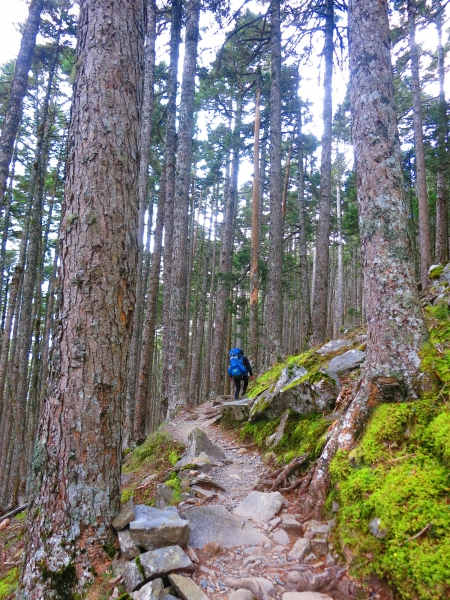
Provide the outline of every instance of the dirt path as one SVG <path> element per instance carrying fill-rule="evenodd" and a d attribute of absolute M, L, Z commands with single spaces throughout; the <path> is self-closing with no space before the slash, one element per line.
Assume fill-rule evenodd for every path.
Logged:
<path fill-rule="evenodd" d="M 289 541 L 281 543 L 276 539 L 284 534 L 278 523 L 261 526 L 252 522 L 248 523 L 266 535 L 271 541 L 263 546 L 258 546 L 227 548 L 207 547 L 197 552 L 199 562 L 193 578 L 212 600 L 225 600 L 232 590 L 229 579 L 235 580 L 237 587 L 251 588 L 255 578 L 264 578 L 270 596 L 278 600 L 287 591 L 304 591 L 315 592 L 303 600 L 353 600 L 357 598 L 376 600 L 389 600 L 391 596 L 385 587 L 376 581 L 363 587 L 352 581 L 339 562 L 339 557 L 333 546 L 332 537 L 312 536 L 322 538 L 320 542 L 312 541 L 310 550 L 301 561 L 289 559 L 289 554 L 299 536 L 289 533 Z M 223 466 L 214 467 L 210 475 L 227 490 L 202 504 L 219 504 L 231 511 L 253 490 L 264 468 L 259 452 L 252 449 L 239 448 L 240 443 L 211 419 L 212 403 L 205 403 L 195 409 L 193 413 L 183 412 L 164 427 L 172 436 L 186 443 L 190 432 L 196 428 L 202 429 L 209 439 L 225 451 L 227 460 Z M 291 503 L 287 499 L 279 517 L 287 513 L 296 514 L 296 497 L 291 495 Z M 306 522 L 304 536 L 308 537 L 311 533 Z"/>

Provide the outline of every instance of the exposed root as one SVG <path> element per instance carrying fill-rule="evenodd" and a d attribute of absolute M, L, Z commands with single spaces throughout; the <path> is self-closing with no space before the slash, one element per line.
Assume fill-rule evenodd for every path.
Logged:
<path fill-rule="evenodd" d="M 296 488 L 303 481 L 301 480 L 290 486 L 288 486 L 288 478 L 290 474 L 301 466 L 307 461 L 309 454 L 307 453 L 293 459 L 289 464 L 284 467 L 279 468 L 271 472 L 265 472 L 262 477 L 259 484 L 254 488 L 259 491 L 265 487 L 270 487 L 271 492 L 281 489 L 284 491 L 289 491 Z M 284 485 L 284 487 L 280 486 Z"/>

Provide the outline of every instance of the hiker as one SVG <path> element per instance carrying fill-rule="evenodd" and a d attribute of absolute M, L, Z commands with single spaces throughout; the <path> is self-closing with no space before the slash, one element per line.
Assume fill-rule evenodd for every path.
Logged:
<path fill-rule="evenodd" d="M 244 354 L 243 350 L 238 348 L 232 348 L 229 353 L 230 361 L 230 365 L 228 369 L 228 373 L 230 376 L 230 381 L 234 379 L 235 389 L 235 398 L 238 400 L 241 386 L 241 379 L 243 382 L 243 388 L 242 395 L 245 395 L 248 386 L 249 376 L 252 381 L 254 379 L 251 365 L 248 359 Z"/>

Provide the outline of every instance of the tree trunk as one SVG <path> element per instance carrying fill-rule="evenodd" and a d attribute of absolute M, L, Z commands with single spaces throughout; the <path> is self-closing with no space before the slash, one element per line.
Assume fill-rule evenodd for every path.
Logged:
<path fill-rule="evenodd" d="M 28 538 L 25 551 L 21 590 L 31 600 L 61 596 L 61 584 L 65 594 L 81 593 L 103 553 L 102 546 L 114 540 L 110 524 L 119 509 L 122 436 L 125 413 L 125 378 L 134 310 L 138 219 L 137 195 L 139 112 L 143 48 L 140 25 L 143 19 L 143 6 L 141 0 L 84 0 L 80 5 L 77 56 L 77 73 L 69 134 L 69 151 L 61 235 L 61 248 L 59 329 L 55 335 L 50 382 L 34 455 L 30 492 L 34 495 L 29 508 Z"/>
<path fill-rule="evenodd" d="M 267 315 L 265 320 L 266 328 L 266 340 L 269 362 L 273 362 L 282 356 L 282 276 L 283 234 L 282 193 L 281 162 L 281 46 L 280 19 L 280 0 L 273 0 L 271 11 L 271 32 L 270 36 L 271 58 L 270 124 L 270 212 L 268 270 Z"/>
<path fill-rule="evenodd" d="M 313 510 L 317 514 L 322 512 L 328 481 L 328 464 L 337 449 L 349 450 L 354 444 L 371 410 L 379 403 L 400 401 L 417 398 L 426 384 L 420 371 L 419 353 L 428 336 L 422 314 L 413 272 L 414 268 L 408 232 L 408 218 L 395 109 L 389 38 L 388 7 L 387 0 L 351 0 L 349 4 L 349 54 L 354 153 L 355 157 L 361 241 L 363 259 L 364 299 L 368 330 L 367 357 L 362 381 L 358 392 L 334 429 L 314 469 L 307 497 L 302 499 L 306 512 Z"/>
<path fill-rule="evenodd" d="M 209 294 L 208 316 L 207 331 L 206 335 L 204 369 L 205 375 L 204 392 L 204 397 L 208 400 L 210 393 L 211 358 L 212 336 L 213 330 L 214 295 L 216 274 L 216 263 L 217 241 L 217 198 L 219 191 L 219 185 L 217 185 L 216 196 L 213 209 L 214 219 L 214 228 L 213 251 L 211 273 L 211 280 Z"/>
<path fill-rule="evenodd" d="M 334 0 L 326 0 L 325 17 L 325 41 L 323 54 L 325 62 L 324 85 L 324 98 L 323 113 L 324 131 L 322 141 L 320 194 L 319 199 L 319 213 L 316 246 L 316 267 L 313 296 L 314 300 L 312 313 L 313 331 L 310 345 L 314 346 L 325 342 L 327 327 L 327 308 L 329 265 L 329 243 L 331 199 L 331 159 L 332 137 L 332 93 L 334 17 Z"/>
<path fill-rule="evenodd" d="M 258 80 L 257 84 L 255 110 L 254 141 L 254 161 L 252 211 L 251 250 L 250 293 L 249 329 L 250 345 L 250 355 L 256 371 L 258 360 L 258 342 L 259 332 L 258 309 L 258 284 L 259 238 L 259 232 L 260 228 L 259 217 L 260 210 L 259 205 L 259 163 L 260 159 L 259 152 L 260 122 L 260 102 L 261 92 Z"/>
<path fill-rule="evenodd" d="M 408 0 L 408 13 L 409 39 L 411 62 L 411 81 L 413 100 L 413 112 L 414 134 L 416 166 L 416 183 L 419 211 L 420 258 L 420 265 L 421 279 L 423 290 L 429 283 L 428 273 L 431 263 L 431 248 L 428 197 L 426 180 L 425 157 L 424 151 L 421 95 L 418 51 L 415 36 L 415 8 L 412 0 Z"/>
<path fill-rule="evenodd" d="M 170 375 L 167 383 L 168 419 L 173 418 L 178 408 L 186 404 L 187 390 L 185 385 L 186 367 L 186 347 L 185 330 L 187 285 L 186 274 L 188 253 L 187 236 L 187 225 L 192 154 L 192 140 L 194 117 L 195 80 L 197 60 L 197 50 L 199 34 L 200 0 L 190 0 L 187 6 L 185 46 L 178 140 L 173 222 L 174 226 L 170 302 L 170 319 L 171 323 L 169 336 L 168 368 Z"/>
<path fill-rule="evenodd" d="M 337 274 L 334 298 L 334 325 L 333 338 L 339 338 L 343 321 L 343 296 L 344 292 L 343 287 L 343 253 L 342 230 L 341 198 L 340 195 L 340 173 L 339 170 L 336 182 L 336 201 L 337 223 L 338 234 L 337 261 Z"/>
<path fill-rule="evenodd" d="M 145 216 L 147 202 L 151 140 L 151 131 L 154 95 L 155 64 L 156 24 L 156 0 L 147 0 L 147 26 L 144 65 L 144 77 L 140 141 L 140 160 L 138 186 L 139 218 L 139 250 L 137 266 L 136 303 L 135 309 L 133 332 L 131 342 L 127 386 L 126 424 L 124 434 L 124 444 L 128 447 L 128 440 L 132 433 L 134 422 L 135 400 L 137 377 L 139 372 L 140 352 L 142 337 L 142 326 L 144 314 L 144 304 L 145 288 L 143 280 L 143 267 Z M 152 222 L 148 226 L 151 231 Z"/>
<path fill-rule="evenodd" d="M 448 192 L 447 180 L 448 162 L 448 156 L 446 148 L 447 126 L 447 110 L 444 87 L 445 79 L 444 51 L 442 43 L 442 11 L 441 2 L 438 2 L 438 7 L 439 13 L 436 18 L 436 24 L 438 35 L 438 67 L 439 89 L 438 114 L 437 141 L 437 156 L 438 160 L 437 171 L 436 232 L 436 250 L 435 248 L 436 261 L 442 264 L 448 261 Z"/>

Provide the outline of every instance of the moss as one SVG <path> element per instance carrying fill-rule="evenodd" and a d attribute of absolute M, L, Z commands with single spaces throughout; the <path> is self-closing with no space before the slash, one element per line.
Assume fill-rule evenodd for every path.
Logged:
<path fill-rule="evenodd" d="M 431 268 L 429 272 L 429 279 L 432 280 L 439 279 L 443 273 L 445 265 L 436 265 Z"/>
<path fill-rule="evenodd" d="M 144 579 L 146 578 L 146 574 L 145 571 L 144 566 L 143 566 L 139 556 L 138 555 L 135 559 L 135 562 L 141 574 Z"/>
<path fill-rule="evenodd" d="M 115 545 L 111 543 L 107 543 L 103 545 L 103 549 L 108 556 L 112 559 L 113 559 L 117 552 L 118 551 Z"/>
<path fill-rule="evenodd" d="M 121 504 L 125 504 L 127 502 L 132 498 L 134 493 L 134 489 L 132 488 L 124 488 L 121 493 Z"/>
<path fill-rule="evenodd" d="M 121 595 L 118 599 L 119 600 L 131 600 L 132 597 L 127 593 L 125 593 Z"/>
<path fill-rule="evenodd" d="M 440 413 L 429 425 L 426 429 L 423 436 L 424 442 L 428 441 L 429 444 L 436 453 L 449 468 L 450 466 L 450 411 L 447 410 Z"/>
<path fill-rule="evenodd" d="M 61 600 L 72 600 L 74 597 L 74 588 L 77 581 L 75 564 L 70 564 L 57 571 L 52 571 L 44 566 L 41 571 L 43 580 L 48 582 L 51 589 L 56 592 Z"/>
<path fill-rule="evenodd" d="M 0 576 L 0 600 L 5 600 L 11 596 L 16 590 L 18 585 L 19 577 L 19 572 L 17 568 L 13 568 L 4 574 Z"/>
<path fill-rule="evenodd" d="M 172 473 L 171 477 L 163 483 L 173 489 L 174 495 L 169 503 L 172 505 L 178 504 L 181 500 L 181 495 L 182 491 L 181 482 L 176 473 Z"/>
<path fill-rule="evenodd" d="M 169 461 L 172 465 L 173 466 L 179 461 L 181 457 L 180 457 L 179 453 L 174 450 L 173 450 L 169 453 L 168 457 Z"/>

